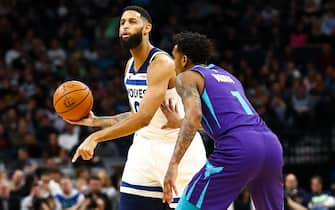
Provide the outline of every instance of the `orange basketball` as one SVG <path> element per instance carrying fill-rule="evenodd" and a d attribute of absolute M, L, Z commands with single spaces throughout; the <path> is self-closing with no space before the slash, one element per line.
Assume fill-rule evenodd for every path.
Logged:
<path fill-rule="evenodd" d="M 53 105 L 57 114 L 63 118 L 68 120 L 77 121 L 87 116 L 92 108 L 93 104 L 93 97 L 91 92 L 88 86 L 81 82 L 77 81 L 68 81 L 61 84 L 56 90 L 53 96 Z"/>

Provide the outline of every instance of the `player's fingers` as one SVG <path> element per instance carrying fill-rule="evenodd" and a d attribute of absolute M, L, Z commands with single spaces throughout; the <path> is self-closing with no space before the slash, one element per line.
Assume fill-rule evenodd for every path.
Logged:
<path fill-rule="evenodd" d="M 70 124 L 76 124 L 72 121 L 64 119 L 64 121 L 65 121 Z"/>
<path fill-rule="evenodd" d="M 90 110 L 89 115 L 90 119 L 91 118 L 95 117 L 95 115 L 92 110 L 91 112 Z"/>
<path fill-rule="evenodd" d="M 170 105 L 170 101 L 169 103 L 170 99 L 170 98 L 166 100 L 164 100 L 163 104 L 164 102 L 164 106 L 167 112 L 171 112 Z"/>
<path fill-rule="evenodd" d="M 170 203 L 171 198 L 172 196 L 172 192 L 171 185 L 167 182 L 164 183 L 163 196 L 163 202 L 166 203 Z"/>
<path fill-rule="evenodd" d="M 169 98 L 168 102 L 169 100 L 169 108 L 171 111 L 175 111 L 175 104 L 172 98 Z"/>
<path fill-rule="evenodd" d="M 77 160 L 80 155 L 78 151 L 77 149 L 72 159 L 72 162 L 75 162 Z"/>
<path fill-rule="evenodd" d="M 83 149 L 83 151 L 82 149 L 80 153 L 82 157 L 84 160 L 90 160 L 92 156 L 92 153 L 91 155 L 90 151 Z"/>
<path fill-rule="evenodd" d="M 167 110 L 166 109 L 164 102 L 160 105 L 160 107 L 163 113 L 166 113 Z"/>
<path fill-rule="evenodd" d="M 177 188 L 175 184 L 174 185 L 173 183 L 172 188 L 176 196 L 177 195 L 178 197 L 179 194 Z"/>

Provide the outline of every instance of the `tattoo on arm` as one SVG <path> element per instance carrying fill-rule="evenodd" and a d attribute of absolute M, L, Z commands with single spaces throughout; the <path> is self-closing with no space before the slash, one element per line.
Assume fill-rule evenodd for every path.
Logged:
<path fill-rule="evenodd" d="M 171 162 L 174 163 L 179 163 L 186 151 L 190 145 L 195 135 L 198 128 L 197 126 L 196 126 L 186 118 L 185 118 L 182 123 L 182 124 L 177 141 Z M 176 88 L 178 93 L 181 97 L 184 103 L 184 107 L 187 99 L 192 98 L 195 103 L 196 108 L 201 110 L 201 101 L 199 93 L 197 88 L 195 84 L 188 84 L 182 81 L 182 77 L 177 77 L 176 82 Z M 188 107 L 185 107 L 185 112 L 187 112 Z"/>
<path fill-rule="evenodd" d="M 100 127 L 108 127 L 112 126 L 117 123 L 129 117 L 131 113 L 132 112 L 126 112 L 124 113 L 119 114 L 112 116 L 106 116 L 95 118 L 94 121 L 95 121 L 94 124 L 97 124 L 99 128 Z"/>
<path fill-rule="evenodd" d="M 184 120 L 181 127 L 176 144 L 171 161 L 173 163 L 179 163 L 190 145 L 196 133 L 197 129 L 197 128 L 192 125 L 192 124 L 185 120 Z"/>
<path fill-rule="evenodd" d="M 201 109 L 201 100 L 200 95 L 197 88 L 195 84 L 186 84 L 181 77 L 177 77 L 176 80 L 176 90 L 182 99 L 184 103 L 188 98 L 193 97 L 197 108 Z"/>

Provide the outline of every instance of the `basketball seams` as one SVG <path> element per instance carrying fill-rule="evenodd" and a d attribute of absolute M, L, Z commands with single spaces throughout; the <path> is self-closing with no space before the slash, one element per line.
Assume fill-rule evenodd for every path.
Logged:
<path fill-rule="evenodd" d="M 86 96 L 79 102 L 69 109 L 65 110 L 67 111 L 60 112 L 56 112 L 59 114 L 63 114 L 68 112 L 72 110 L 78 106 L 86 100 L 89 95 L 91 95 L 91 91 L 89 89 L 88 92 Z M 88 88 L 83 89 L 85 90 Z M 76 91 L 71 91 L 74 92 Z"/>
<path fill-rule="evenodd" d="M 73 80 L 72 81 L 68 81 L 58 86 L 58 87 L 54 93 L 53 98 L 53 105 L 55 110 L 58 115 L 64 119 L 73 120 L 80 120 L 81 118 L 86 117 L 90 110 L 92 109 L 94 101 L 93 97 L 92 92 L 88 86 L 84 83 L 79 81 Z"/>
<path fill-rule="evenodd" d="M 68 92 L 65 94 L 64 94 L 60 97 L 54 102 L 54 106 L 56 106 L 59 101 L 69 94 L 73 93 L 74 92 L 86 90 L 89 88 L 87 87 L 85 87 L 85 88 L 73 90 Z M 57 92 L 57 91 L 58 90 L 54 91 Z"/>

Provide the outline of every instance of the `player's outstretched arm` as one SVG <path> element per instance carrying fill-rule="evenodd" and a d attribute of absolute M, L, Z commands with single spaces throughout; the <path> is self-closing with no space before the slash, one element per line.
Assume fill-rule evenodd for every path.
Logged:
<path fill-rule="evenodd" d="M 93 127 L 108 127 L 112 126 L 121 121 L 126 119 L 130 116 L 131 112 L 127 112 L 118 114 L 113 116 L 95 116 L 95 114 L 91 111 L 90 110 L 89 116 L 86 118 L 76 121 L 64 120 L 71 124 L 76 125 L 88 126 Z"/>
<path fill-rule="evenodd" d="M 163 202 L 168 202 L 169 204 L 172 200 L 172 191 L 173 189 L 177 195 L 175 183 L 177 176 L 178 170 L 178 166 L 180 162 L 186 151 L 190 145 L 195 135 L 201 121 L 202 115 L 201 103 L 199 87 L 199 82 L 203 81 L 202 77 L 197 73 L 190 71 L 186 71 L 186 72 L 179 74 L 176 79 L 176 86 L 178 93 L 181 97 L 184 105 L 185 113 L 185 117 L 182 122 L 178 137 L 177 142 L 175 146 L 173 154 L 170 161 L 168 169 L 165 176 L 164 183 L 164 187 Z"/>
<path fill-rule="evenodd" d="M 127 112 L 119 114 L 112 116 L 101 116 L 99 117 L 94 115 L 94 114 L 91 110 L 89 114 L 86 118 L 85 118 L 78 121 L 74 121 L 64 120 L 71 124 L 75 125 L 79 125 L 93 127 L 109 127 L 114 125 L 119 122 L 128 118 L 132 113 L 133 112 Z M 125 69 L 126 71 L 129 67 L 130 63 L 131 59 L 130 58 L 127 62 Z"/>
<path fill-rule="evenodd" d="M 150 65 L 148 71 L 148 86 L 145 95 L 140 104 L 138 112 L 129 115 L 129 117 L 124 120 L 120 121 L 114 125 L 110 127 L 104 129 L 93 133 L 85 139 L 85 140 L 78 148 L 72 161 L 75 161 L 80 155 L 83 159 L 87 160 L 92 158 L 94 150 L 98 142 L 106 141 L 129 135 L 142 128 L 148 125 L 162 102 L 163 102 L 168 86 L 169 80 L 175 76 L 174 68 L 174 64 L 171 58 L 165 55 L 157 55 Z"/>

